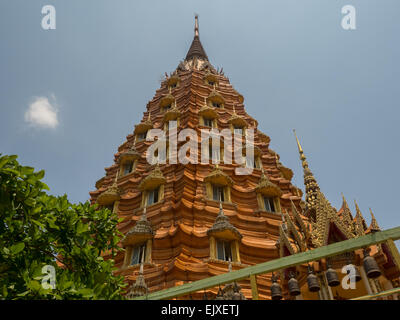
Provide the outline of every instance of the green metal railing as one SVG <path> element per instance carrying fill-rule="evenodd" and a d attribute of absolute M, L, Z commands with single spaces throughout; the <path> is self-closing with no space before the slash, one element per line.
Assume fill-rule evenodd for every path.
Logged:
<path fill-rule="evenodd" d="M 148 294 L 148 295 L 135 298 L 135 300 L 142 300 L 147 299 L 151 300 L 170 299 L 187 295 L 191 293 L 250 277 L 252 289 L 253 299 L 258 299 L 257 287 L 255 276 L 261 274 L 269 273 L 291 267 L 333 256 L 358 249 L 385 242 L 387 243 L 393 257 L 398 268 L 400 269 L 400 256 L 393 241 L 400 239 L 400 227 L 394 228 L 339 242 L 304 252 L 259 264 L 223 274 L 207 278 L 193 282 Z"/>

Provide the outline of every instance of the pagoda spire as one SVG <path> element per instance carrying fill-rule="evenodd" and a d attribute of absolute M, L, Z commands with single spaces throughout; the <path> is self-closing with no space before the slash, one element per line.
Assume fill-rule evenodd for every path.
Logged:
<path fill-rule="evenodd" d="M 299 153 L 300 155 L 300 159 L 302 162 L 303 171 L 306 196 L 306 208 L 309 209 L 315 209 L 316 201 L 317 196 L 320 191 L 320 190 L 319 186 L 313 174 L 309 168 L 308 163 L 304 154 L 303 150 L 296 133 L 295 129 L 293 129 L 297 144 Z"/>
<path fill-rule="evenodd" d="M 369 210 L 371 215 L 371 219 L 370 230 L 373 231 L 380 231 L 380 228 L 374 215 L 370 207 Z"/>
<path fill-rule="evenodd" d="M 195 23 L 194 34 L 194 38 L 191 45 L 189 50 L 187 53 L 185 60 L 187 61 L 193 59 L 194 57 L 208 61 L 208 57 L 200 41 L 199 34 L 199 32 L 198 15 L 195 15 Z"/>
<path fill-rule="evenodd" d="M 360 236 L 364 235 L 365 230 L 366 228 L 366 224 L 363 216 L 355 199 L 354 201 L 356 209 L 355 224 L 355 230 L 357 235 Z"/>
<path fill-rule="evenodd" d="M 353 217 L 350 210 L 346 200 L 344 194 L 342 193 L 342 214 L 343 220 L 347 226 L 351 226 L 352 225 Z"/>

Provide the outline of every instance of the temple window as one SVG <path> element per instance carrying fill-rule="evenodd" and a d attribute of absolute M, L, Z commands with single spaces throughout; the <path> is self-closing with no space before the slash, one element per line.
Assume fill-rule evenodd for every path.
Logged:
<path fill-rule="evenodd" d="M 138 187 L 141 192 L 142 190 L 142 199 L 141 206 L 142 208 L 159 202 L 164 199 L 164 187 L 166 180 L 163 175 L 160 169 L 158 164 L 156 164 L 155 168 L 151 171 L 149 175 L 144 178 L 140 183 Z"/>
<path fill-rule="evenodd" d="M 170 109 L 171 109 L 171 104 L 164 106 L 163 109 L 164 112 Z"/>
<path fill-rule="evenodd" d="M 256 186 L 255 190 L 257 194 L 257 199 L 260 210 L 277 213 L 277 212 L 281 212 L 280 201 L 280 197 L 282 194 L 281 190 L 275 183 L 271 182 L 263 170 L 262 172 L 259 184 Z"/>
<path fill-rule="evenodd" d="M 210 174 L 206 176 L 204 180 L 206 189 L 207 198 L 216 201 L 220 201 L 220 198 L 224 202 L 231 203 L 230 189 L 233 184 L 233 180 L 225 173 L 221 169 L 216 166 Z"/>
<path fill-rule="evenodd" d="M 213 128 L 214 127 L 214 123 L 213 119 L 209 118 L 203 117 L 203 121 L 204 125 L 205 126 Z"/>
<path fill-rule="evenodd" d="M 137 142 L 146 140 L 147 136 L 147 131 L 139 133 L 136 136 L 136 140 Z"/>
<path fill-rule="evenodd" d="M 260 210 L 269 212 L 274 213 L 280 212 L 280 206 L 279 199 L 277 196 L 269 195 L 258 194 L 257 196 Z"/>
<path fill-rule="evenodd" d="M 137 160 L 133 161 L 124 161 L 121 166 L 120 176 L 124 176 L 134 171 L 134 170 L 136 166 Z"/>
<path fill-rule="evenodd" d="M 179 76 L 175 75 L 173 75 L 173 76 L 167 79 L 167 86 L 169 90 L 170 92 L 170 90 L 175 88 L 179 86 L 180 81 Z"/>
<path fill-rule="evenodd" d="M 208 233 L 209 234 L 210 248 L 210 255 L 211 259 L 217 259 L 215 260 L 225 261 L 240 262 L 240 258 L 239 247 L 241 236 L 237 231 L 227 230 L 219 231 L 221 232 L 212 231 L 211 228 Z"/>
<path fill-rule="evenodd" d="M 134 265 L 139 264 L 146 261 L 145 255 L 146 253 L 146 243 L 142 243 L 132 248 L 132 253 L 130 263 L 130 265 Z"/>
<path fill-rule="evenodd" d="M 224 187 L 220 186 L 213 185 L 212 187 L 213 189 L 213 200 L 219 201 L 220 199 L 223 203 L 225 200 L 224 194 L 225 192 Z"/>
<path fill-rule="evenodd" d="M 211 73 L 209 73 L 205 75 L 204 79 L 204 83 L 210 86 L 216 88 L 214 87 L 218 86 L 218 80 L 217 76 Z"/>
<path fill-rule="evenodd" d="M 149 190 L 147 193 L 147 205 L 149 206 L 158 202 L 159 200 L 159 194 L 160 188 L 158 187 L 152 190 Z"/>
<path fill-rule="evenodd" d="M 246 160 L 246 166 L 247 168 L 251 168 L 260 169 L 261 167 L 261 163 L 259 156 L 247 157 L 244 154 L 244 156 Z"/>
<path fill-rule="evenodd" d="M 264 206 L 265 210 L 271 212 L 275 212 L 275 208 L 274 199 L 270 197 L 264 196 L 263 198 L 264 202 Z"/>
<path fill-rule="evenodd" d="M 214 89 L 210 94 L 207 99 L 208 103 L 208 105 L 213 107 L 216 108 L 223 108 L 224 106 L 224 98 Z"/>
<path fill-rule="evenodd" d="M 217 240 L 216 241 L 216 257 L 218 260 L 229 261 L 233 261 L 232 248 L 231 241 Z"/>
<path fill-rule="evenodd" d="M 213 102 L 212 105 L 213 107 L 217 108 L 221 108 L 222 106 L 223 105 L 217 102 Z"/>

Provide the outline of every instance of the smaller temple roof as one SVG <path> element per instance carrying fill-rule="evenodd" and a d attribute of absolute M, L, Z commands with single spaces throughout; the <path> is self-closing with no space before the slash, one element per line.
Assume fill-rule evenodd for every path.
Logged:
<path fill-rule="evenodd" d="M 275 184 L 271 182 L 265 174 L 264 171 L 263 167 L 262 169 L 262 172 L 259 184 L 257 185 L 255 190 L 264 194 L 267 194 L 273 196 L 280 196 L 282 193 L 281 189 Z"/>
<path fill-rule="evenodd" d="M 120 162 L 126 160 L 133 160 L 137 159 L 141 157 L 140 153 L 137 151 L 135 145 L 133 144 L 130 148 L 130 149 L 122 153 L 121 154 L 119 160 Z"/>
<path fill-rule="evenodd" d="M 101 205 L 108 205 L 113 203 L 116 201 L 120 200 L 120 190 L 117 185 L 117 178 L 118 174 L 117 173 L 113 184 L 105 191 L 99 195 L 97 199 L 97 203 Z"/>
<path fill-rule="evenodd" d="M 150 173 L 150 174 L 143 179 L 138 186 L 141 191 L 145 190 L 149 190 L 153 188 L 157 187 L 165 183 L 166 181 L 165 177 L 160 169 L 158 162 L 155 167 Z"/>
<path fill-rule="evenodd" d="M 229 218 L 224 214 L 222 207 L 222 203 L 220 200 L 220 209 L 218 214 L 213 225 L 207 232 L 207 234 L 211 234 L 222 233 L 225 231 L 229 231 L 234 238 L 241 239 L 242 237 L 241 233 L 229 222 Z"/>

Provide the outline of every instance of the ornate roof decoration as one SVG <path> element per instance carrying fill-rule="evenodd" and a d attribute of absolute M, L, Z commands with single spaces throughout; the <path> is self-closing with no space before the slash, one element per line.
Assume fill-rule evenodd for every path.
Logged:
<path fill-rule="evenodd" d="M 356 209 L 355 223 L 355 232 L 357 236 L 361 236 L 365 234 L 365 230 L 367 229 L 366 223 L 362 214 L 360 210 L 356 201 L 354 200 L 355 205 Z"/>
<path fill-rule="evenodd" d="M 148 294 L 148 288 L 145 282 L 145 279 L 143 275 L 143 263 L 141 263 L 139 273 L 136 279 L 136 281 L 131 287 L 127 295 L 126 294 L 127 299 L 132 299 L 136 297 L 143 296 Z"/>
<path fill-rule="evenodd" d="M 217 75 L 213 73 L 209 70 L 208 69 L 204 77 L 204 81 L 207 83 L 209 82 L 213 82 L 217 84 L 218 84 L 219 81 Z"/>
<path fill-rule="evenodd" d="M 154 237 L 154 232 L 152 228 L 151 223 L 148 221 L 146 213 L 146 206 L 143 211 L 143 213 L 133 228 L 126 233 L 124 238 L 122 241 L 123 246 L 132 245 L 136 243 L 146 241 L 144 240 L 150 239 Z"/>
<path fill-rule="evenodd" d="M 279 227 L 279 248 L 280 256 L 283 257 L 284 255 L 284 248 L 285 246 L 291 255 L 296 253 L 292 245 L 289 240 L 287 233 L 287 226 L 285 221 L 284 220 L 283 215 L 282 217 L 282 222 L 280 226 Z"/>
<path fill-rule="evenodd" d="M 372 208 L 369 208 L 371 216 L 372 220 L 371 218 L 371 223 L 369 229 L 374 232 L 375 231 L 380 231 L 380 228 L 374 215 L 371 209 Z"/>
<path fill-rule="evenodd" d="M 262 172 L 259 184 L 255 187 L 256 192 L 263 193 L 261 194 L 272 196 L 281 196 L 282 192 L 280 188 L 275 184 L 271 182 L 265 174 L 263 169 L 262 167 Z"/>
<path fill-rule="evenodd" d="M 120 154 L 119 161 L 121 164 L 123 161 L 127 161 L 139 159 L 141 156 L 142 155 L 138 152 L 137 151 L 135 145 L 132 145 L 128 150 Z"/>
<path fill-rule="evenodd" d="M 220 202 L 220 209 L 218 214 L 213 225 L 207 232 L 208 235 L 212 235 L 221 236 L 225 238 L 235 239 L 239 240 L 243 237 L 242 236 L 238 230 L 229 222 L 229 218 L 224 214 L 221 201 Z"/>
<path fill-rule="evenodd" d="M 341 215 L 343 222 L 343 223 L 351 228 L 354 233 L 353 222 L 353 218 L 350 210 L 346 200 L 343 194 L 342 195 L 342 202 Z"/>
<path fill-rule="evenodd" d="M 328 244 L 329 232 L 331 224 L 335 225 L 345 238 L 349 239 L 354 237 L 351 226 L 345 224 L 338 216 L 335 208 L 333 208 L 322 192 L 318 191 L 317 196 L 315 200 L 315 222 L 312 222 L 312 231 L 311 235 L 314 246 L 318 247 Z"/>
<path fill-rule="evenodd" d="M 172 85 L 177 84 L 180 82 L 180 78 L 179 77 L 175 72 L 171 77 L 167 78 L 167 86 L 171 86 Z"/>
<path fill-rule="evenodd" d="M 166 183 L 166 180 L 161 170 L 160 169 L 158 162 L 155 167 L 150 173 L 150 174 L 143 179 L 140 183 L 138 187 L 141 191 L 147 190 L 151 190 L 161 185 Z"/>
<path fill-rule="evenodd" d="M 209 101 L 222 104 L 224 103 L 224 99 L 221 94 L 218 93 L 214 88 L 212 92 L 209 95 L 207 99 Z"/>
<path fill-rule="evenodd" d="M 148 112 L 148 116 L 147 120 L 143 122 L 136 125 L 135 124 L 134 134 L 144 133 L 144 132 L 148 131 L 148 130 L 153 128 L 153 124 L 151 120 L 151 115 L 149 110 Z"/>
<path fill-rule="evenodd" d="M 205 182 L 209 182 L 213 184 L 225 186 L 229 186 L 233 185 L 233 181 L 230 176 L 226 174 L 217 166 L 215 166 L 212 172 L 204 178 L 204 179 Z"/>
<path fill-rule="evenodd" d="M 285 219 L 286 220 L 288 229 L 291 233 L 296 242 L 299 247 L 300 251 L 302 252 L 306 250 L 306 243 L 302 237 L 300 233 L 296 228 L 293 222 L 287 212 L 282 214 Z"/>
<path fill-rule="evenodd" d="M 241 286 L 236 283 L 236 281 L 234 281 L 234 282 L 226 284 L 223 289 L 219 289 L 217 297 L 218 297 L 217 300 L 246 300 L 245 296 L 242 294 L 241 290 Z M 229 259 L 228 272 L 232 272 L 232 264 L 230 260 Z"/>
<path fill-rule="evenodd" d="M 205 60 L 209 61 L 207 55 L 204 50 L 199 38 L 199 36 L 198 15 L 195 16 L 195 21 L 194 38 L 191 45 L 189 50 L 187 53 L 185 60 L 190 60 L 196 57 L 196 58 Z"/>
<path fill-rule="evenodd" d="M 247 127 L 247 123 L 244 118 L 236 114 L 235 108 L 235 104 L 233 107 L 233 113 L 229 119 L 228 118 L 228 122 L 232 124 L 233 125 L 237 125 L 243 127 Z"/>
<path fill-rule="evenodd" d="M 176 120 L 181 114 L 181 113 L 176 106 L 176 102 L 175 101 L 171 109 L 169 109 L 165 112 L 163 120 L 165 121 Z"/>
<path fill-rule="evenodd" d="M 302 161 L 302 164 L 304 176 L 304 180 L 306 195 L 306 210 L 313 209 L 315 209 L 316 201 L 316 197 L 320 189 L 318 184 L 316 180 L 308 166 L 308 163 L 305 156 L 302 148 L 296 134 L 295 130 L 293 130 L 294 132 L 297 143 L 300 156 L 300 160 Z"/>
<path fill-rule="evenodd" d="M 175 102 L 175 97 L 170 93 L 169 93 L 165 95 L 161 98 L 159 105 L 162 108 L 166 106 L 171 105 Z"/>
<path fill-rule="evenodd" d="M 289 201 L 291 202 L 291 210 L 292 214 L 304 235 L 306 236 L 304 237 L 308 240 L 311 236 L 310 232 L 308 228 L 305 224 L 302 217 L 301 217 L 294 204 L 293 201 Z"/>
<path fill-rule="evenodd" d="M 218 114 L 214 107 L 208 106 L 206 100 L 208 98 L 204 98 L 204 104 L 200 109 L 198 113 L 199 115 L 214 119 L 218 117 Z"/>
<path fill-rule="evenodd" d="M 97 203 L 101 205 L 108 205 L 112 204 L 116 201 L 120 200 L 120 191 L 117 185 L 117 173 L 113 184 L 105 191 L 99 195 L 97 199 Z"/>

